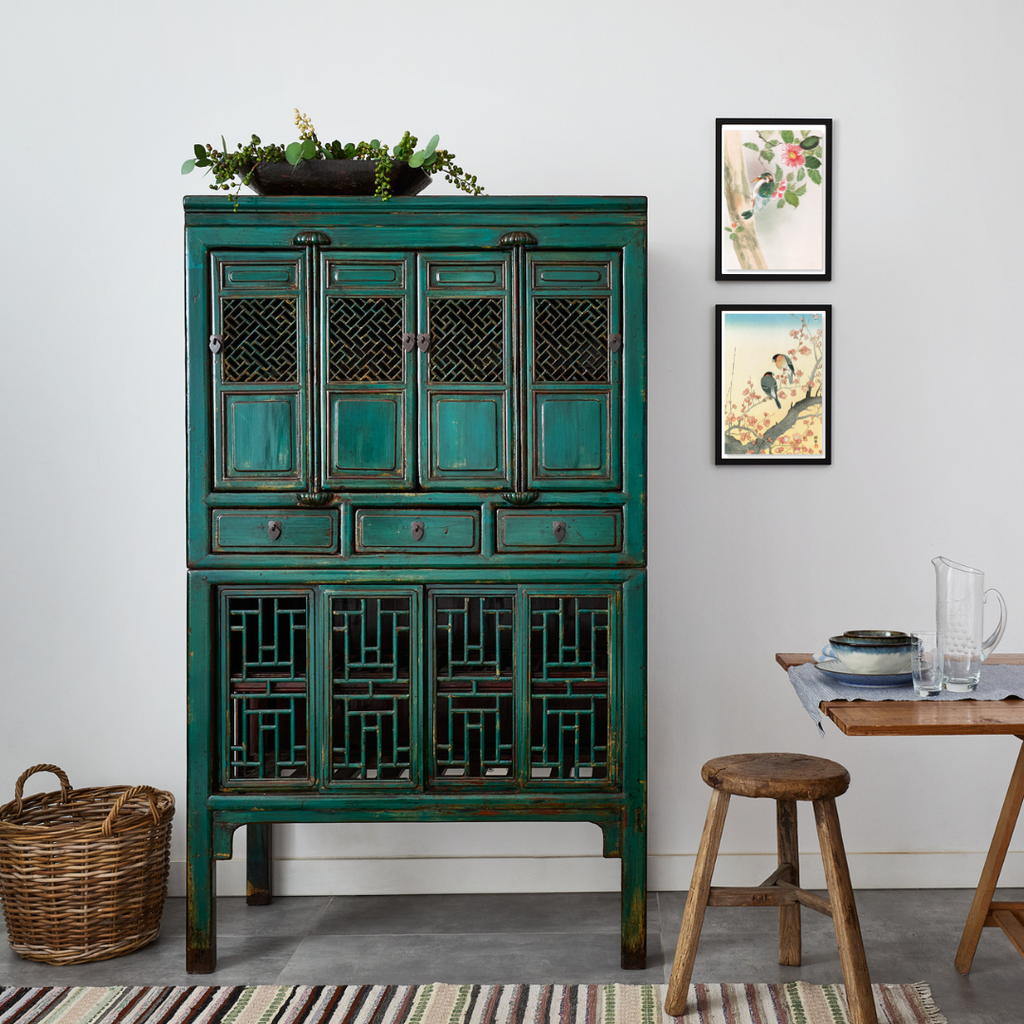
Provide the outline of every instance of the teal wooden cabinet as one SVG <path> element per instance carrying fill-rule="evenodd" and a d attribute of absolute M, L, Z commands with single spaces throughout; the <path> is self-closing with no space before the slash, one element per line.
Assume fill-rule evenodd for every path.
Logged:
<path fill-rule="evenodd" d="M 639 969 L 646 959 L 646 584 L 645 489 L 646 199 L 589 197 L 293 199 L 185 198 L 187 291 L 189 652 L 188 971 L 205 974 L 215 967 L 214 861 L 231 855 L 232 833 L 246 825 L 249 901 L 270 901 L 272 822 L 463 820 L 583 820 L 602 828 L 604 854 L 622 860 L 622 964 Z"/>

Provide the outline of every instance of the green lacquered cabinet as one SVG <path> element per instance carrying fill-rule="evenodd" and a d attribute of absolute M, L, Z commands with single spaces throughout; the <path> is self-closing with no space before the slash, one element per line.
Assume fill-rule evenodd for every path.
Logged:
<path fill-rule="evenodd" d="M 185 199 L 187 288 L 189 653 L 188 970 L 207 973 L 215 966 L 214 860 L 230 856 L 233 830 L 246 825 L 249 902 L 270 901 L 272 822 L 460 820 L 585 820 L 602 828 L 604 855 L 622 859 L 622 963 L 644 967 L 646 954 L 646 564 L 645 495 L 646 199 L 580 197 L 357 199 L 240 199 Z"/>

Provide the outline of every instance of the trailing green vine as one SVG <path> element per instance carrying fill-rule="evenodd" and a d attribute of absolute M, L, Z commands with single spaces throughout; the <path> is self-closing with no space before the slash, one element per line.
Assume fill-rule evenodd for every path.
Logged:
<path fill-rule="evenodd" d="M 295 109 L 295 123 L 299 130 L 299 140 L 284 146 L 272 143 L 264 145 L 259 137 L 253 134 L 248 144 L 238 143 L 234 151 L 229 151 L 222 135 L 220 150 L 209 144 L 194 146 L 194 156 L 183 163 L 180 173 L 187 174 L 197 168 L 208 168 L 214 179 L 211 189 L 228 191 L 235 188 L 233 197 L 236 205 L 241 186 L 250 184 L 254 170 L 260 164 L 287 162 L 294 166 L 305 160 L 375 160 L 375 195 L 385 202 L 391 195 L 391 171 L 395 161 L 407 161 L 410 167 L 421 167 L 428 175 L 443 173 L 447 181 L 472 196 L 484 193 L 475 176 L 468 174 L 455 161 L 455 154 L 438 146 L 439 136 L 435 134 L 424 148 L 417 150 L 418 138 L 407 131 L 394 147 L 377 139 L 357 143 L 321 142 L 309 117 Z"/>

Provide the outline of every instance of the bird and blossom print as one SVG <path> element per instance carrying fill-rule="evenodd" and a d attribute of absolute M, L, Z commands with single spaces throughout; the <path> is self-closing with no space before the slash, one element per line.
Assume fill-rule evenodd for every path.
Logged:
<path fill-rule="evenodd" d="M 734 310 L 721 313 L 722 407 L 723 454 L 727 456 L 815 456 L 823 454 L 824 313 L 800 310 L 753 310 L 747 311 Z"/>
<path fill-rule="evenodd" d="M 825 217 L 826 145 L 830 124 L 795 126 L 738 123 L 721 129 L 721 227 L 732 247 L 720 246 L 721 273 L 795 272 L 809 276 L 827 272 Z"/>

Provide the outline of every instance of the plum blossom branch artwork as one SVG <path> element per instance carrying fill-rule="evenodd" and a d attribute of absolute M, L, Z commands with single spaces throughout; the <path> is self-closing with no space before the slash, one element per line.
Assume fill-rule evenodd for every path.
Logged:
<path fill-rule="evenodd" d="M 807 463 L 825 465 L 831 464 L 831 397 L 830 393 L 832 320 L 831 306 L 796 307 L 785 305 L 716 305 L 716 391 L 718 408 L 716 430 L 716 463 Z"/>
<path fill-rule="evenodd" d="M 716 279 L 831 280 L 831 186 L 833 159 L 832 119 L 799 120 L 757 119 L 717 119 L 717 161 L 719 181 L 717 199 Z"/>

